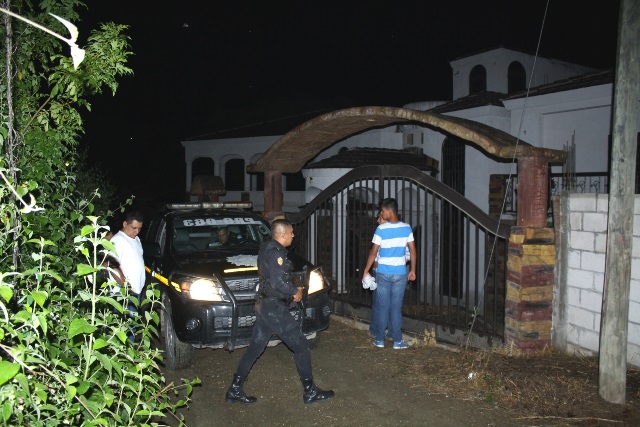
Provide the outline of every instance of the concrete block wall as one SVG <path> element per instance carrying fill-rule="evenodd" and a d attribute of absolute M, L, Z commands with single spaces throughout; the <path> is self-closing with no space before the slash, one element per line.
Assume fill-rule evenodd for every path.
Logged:
<path fill-rule="evenodd" d="M 608 210 L 608 194 L 567 194 L 560 195 L 560 214 L 556 216 L 556 225 L 559 229 L 557 245 L 559 256 L 556 268 L 556 280 L 554 286 L 554 299 L 552 329 L 552 340 L 555 347 L 571 353 L 586 354 L 594 354 L 598 353 L 605 268 Z M 627 360 L 632 365 L 640 368 L 640 197 L 636 195 L 634 211 L 633 243 L 629 315 Z"/>

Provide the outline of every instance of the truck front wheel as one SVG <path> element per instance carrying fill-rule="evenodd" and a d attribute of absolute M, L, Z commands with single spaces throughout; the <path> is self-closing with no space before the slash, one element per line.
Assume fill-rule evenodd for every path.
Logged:
<path fill-rule="evenodd" d="M 193 362 L 193 357 L 194 349 L 192 345 L 180 341 L 176 335 L 171 312 L 171 300 L 165 292 L 162 298 L 163 307 L 161 313 L 161 323 L 165 340 L 165 357 L 167 365 L 171 369 L 183 369 L 191 366 Z"/>

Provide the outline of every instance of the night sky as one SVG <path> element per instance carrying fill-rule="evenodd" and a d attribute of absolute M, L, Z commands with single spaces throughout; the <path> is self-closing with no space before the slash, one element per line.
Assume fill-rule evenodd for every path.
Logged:
<path fill-rule="evenodd" d="M 87 116 L 84 144 L 90 148 L 91 159 L 110 171 L 123 196 L 133 194 L 142 199 L 182 199 L 185 190 L 184 153 L 179 141 L 196 135 L 209 134 L 311 112 L 365 105 L 401 106 L 409 102 L 451 99 L 451 60 L 500 46 L 534 54 L 540 41 L 539 55 L 602 69 L 615 67 L 619 1 L 606 1 L 597 6 L 575 1 L 452 0 L 444 2 L 421 0 L 320 1 L 300 0 L 141 2 L 116 0 L 87 2 L 88 10 L 82 13 L 81 31 L 107 21 L 128 25 L 133 53 L 129 65 L 136 75 L 123 78 L 115 98 L 107 94 L 92 100 L 93 112 Z"/>

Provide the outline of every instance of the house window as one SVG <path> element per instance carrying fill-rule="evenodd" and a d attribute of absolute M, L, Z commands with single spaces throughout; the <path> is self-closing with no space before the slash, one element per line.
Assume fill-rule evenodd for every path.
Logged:
<path fill-rule="evenodd" d="M 469 94 L 475 94 L 486 90 L 486 71 L 485 67 L 481 65 L 476 65 L 471 71 L 469 78 Z"/>
<path fill-rule="evenodd" d="M 520 62 L 514 61 L 509 65 L 508 72 L 508 93 L 512 93 L 522 91 L 526 88 L 526 73 L 524 68 Z"/>
<path fill-rule="evenodd" d="M 462 139 L 453 137 L 449 137 L 444 140 L 442 151 L 442 182 L 450 187 L 462 195 L 465 193 L 465 145 Z"/>
<path fill-rule="evenodd" d="M 285 181 L 285 191 L 305 191 L 305 180 L 301 171 L 296 173 L 284 173 Z"/>
<path fill-rule="evenodd" d="M 192 166 L 192 171 L 191 178 L 192 182 L 196 176 L 203 175 L 215 175 L 214 166 L 214 161 L 210 158 L 206 158 L 197 158 L 193 161 Z"/>
<path fill-rule="evenodd" d="M 264 191 L 264 173 L 262 172 L 258 172 L 260 173 L 256 173 L 250 174 L 250 191 Z"/>
<path fill-rule="evenodd" d="M 225 170 L 224 174 L 225 188 L 229 191 L 244 191 L 245 163 L 243 159 L 229 159 L 225 164 Z"/>

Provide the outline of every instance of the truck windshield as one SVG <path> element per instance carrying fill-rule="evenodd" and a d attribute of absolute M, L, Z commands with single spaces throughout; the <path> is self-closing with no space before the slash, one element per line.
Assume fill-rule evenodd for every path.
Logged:
<path fill-rule="evenodd" d="M 261 223 L 220 225 L 218 224 L 199 224 L 192 220 L 185 220 L 177 221 L 174 227 L 173 234 L 173 247 L 176 252 L 189 252 L 216 249 L 225 249 L 238 247 L 242 245 L 251 246 L 257 246 L 264 241 L 270 238 L 270 230 L 265 224 Z"/>

